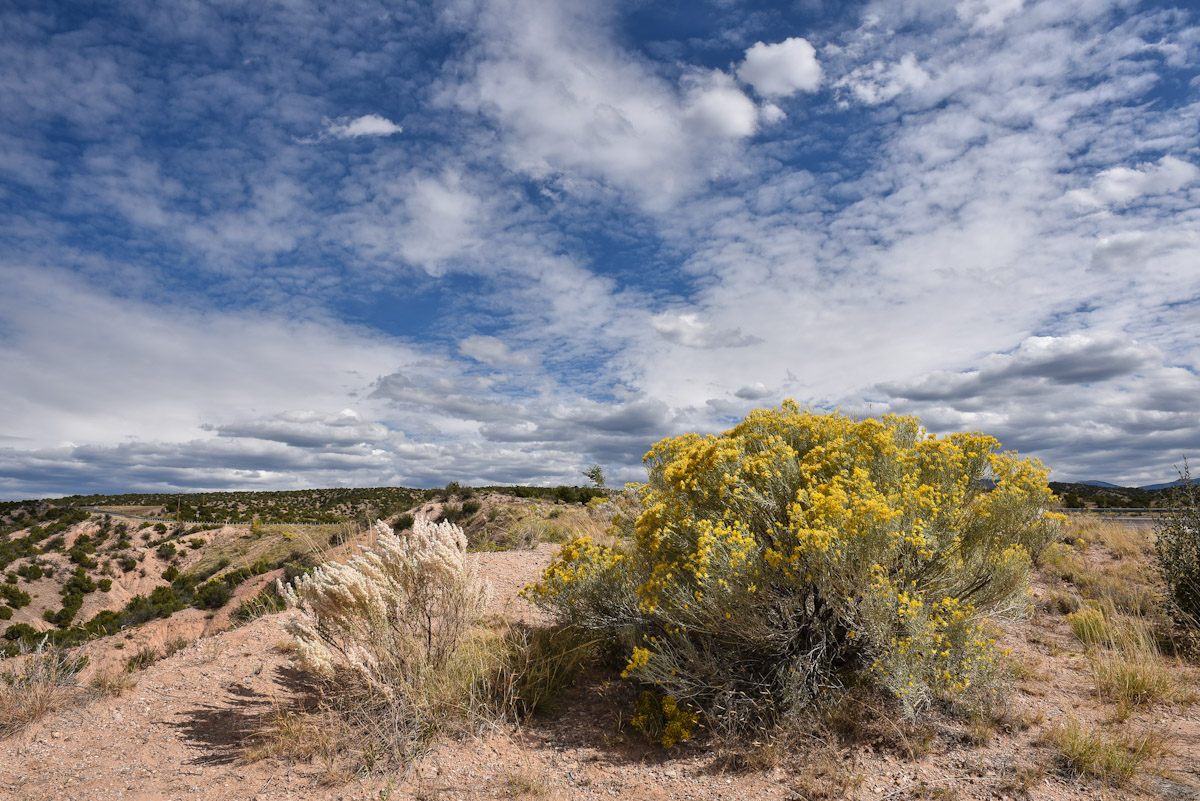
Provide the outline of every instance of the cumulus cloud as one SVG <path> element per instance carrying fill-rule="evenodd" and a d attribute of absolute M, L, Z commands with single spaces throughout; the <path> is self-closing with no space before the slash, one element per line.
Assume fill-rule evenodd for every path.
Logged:
<path fill-rule="evenodd" d="M 1024 5 L 1024 0 L 961 0 L 955 8 L 959 19 L 970 23 L 972 28 L 976 30 L 991 30 L 1000 28 L 1012 16 L 1020 11 Z"/>
<path fill-rule="evenodd" d="M 746 400 L 760 400 L 770 396 L 774 393 L 761 382 L 757 382 L 753 384 L 740 387 L 734 394 L 737 397 Z"/>
<path fill-rule="evenodd" d="M 931 79 L 929 73 L 921 67 L 915 54 L 906 52 L 898 61 L 891 63 L 880 60 L 859 67 L 837 81 L 835 86 L 848 89 L 857 100 L 868 105 L 877 105 L 891 101 L 905 92 L 922 88 L 928 84 Z"/>
<path fill-rule="evenodd" d="M 459 343 L 459 351 L 470 358 L 488 365 L 515 368 L 527 368 L 533 365 L 533 360 L 528 354 L 512 351 L 509 346 L 496 337 L 481 335 L 473 335 L 463 339 Z"/>
<path fill-rule="evenodd" d="M 324 134 L 331 137 L 340 139 L 389 136 L 403 132 L 402 127 L 377 114 L 368 114 L 353 119 L 343 118 L 328 123 L 324 130 Z"/>
<path fill-rule="evenodd" d="M 686 95 L 684 117 L 690 125 L 707 135 L 723 138 L 736 139 L 752 136 L 757 127 L 759 112 L 755 105 L 737 86 L 728 74 L 718 70 L 694 78 L 694 84 Z"/>
<path fill-rule="evenodd" d="M 755 133 L 759 112 L 725 72 L 684 68 L 681 79 L 672 80 L 640 56 L 622 48 L 612 30 L 613 7 L 573 0 L 548 5 L 527 0 L 496 0 L 484 3 L 455 5 L 446 20 L 461 25 L 474 44 L 455 65 L 455 73 L 470 76 L 466 82 L 442 86 L 440 101 L 488 119 L 495 130 L 499 156 L 509 168 L 543 182 L 549 191 L 589 199 L 614 191 L 626 194 L 649 211 L 663 211 L 736 166 L 738 151 L 730 148 Z"/>
<path fill-rule="evenodd" d="M 813 47 L 805 38 L 793 37 L 778 43 L 768 44 L 760 41 L 745 51 L 745 57 L 737 72 L 737 78 L 753 87 L 760 96 L 771 98 L 791 96 L 799 92 L 815 92 L 819 87 L 823 75 Z"/>
<path fill-rule="evenodd" d="M 1200 168 L 1190 162 L 1167 154 L 1154 164 L 1143 163 L 1135 167 L 1118 167 L 1102 171 L 1094 178 L 1090 188 L 1070 191 L 1067 195 L 1082 206 L 1116 206 L 1125 205 L 1143 196 L 1170 194 L 1194 183 L 1200 176 Z"/>
<path fill-rule="evenodd" d="M 665 340 L 691 348 L 708 349 L 745 347 L 761 343 L 761 339 L 752 335 L 743 334 L 740 328 L 730 329 L 717 329 L 694 313 L 677 314 L 666 313 L 655 316 L 651 321 L 652 326 Z"/>

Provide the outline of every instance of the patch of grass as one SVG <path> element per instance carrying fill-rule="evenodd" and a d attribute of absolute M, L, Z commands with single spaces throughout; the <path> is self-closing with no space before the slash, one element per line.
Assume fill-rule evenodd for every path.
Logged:
<path fill-rule="evenodd" d="M 191 642 L 184 637 L 176 637 L 164 642 L 162 658 L 167 658 L 187 647 Z"/>
<path fill-rule="evenodd" d="M 596 657 L 598 642 L 571 626 L 546 628 L 518 625 L 508 627 L 502 634 L 503 657 L 488 680 L 489 707 L 507 717 L 525 718 L 532 714 L 555 711 L 565 690 L 574 682 L 582 669 Z"/>
<path fill-rule="evenodd" d="M 159 656 L 158 650 L 151 646 L 141 646 L 136 653 L 127 659 L 125 667 L 126 672 L 131 673 L 144 669 L 158 660 Z"/>
<path fill-rule="evenodd" d="M 515 799 L 546 799 L 552 796 L 552 785 L 543 770 L 522 769 L 508 772 L 506 780 L 506 796 Z"/>
<path fill-rule="evenodd" d="M 1045 736 L 1046 740 L 1057 748 L 1065 767 L 1076 775 L 1097 778 L 1109 785 L 1126 786 L 1148 763 L 1166 754 L 1165 738 L 1157 732 L 1147 731 L 1135 734 L 1122 732 L 1108 733 L 1103 729 L 1069 717 L 1065 724 L 1050 729 Z"/>
<path fill-rule="evenodd" d="M 1130 560 L 1115 563 L 1092 573 L 1083 587 L 1087 595 L 1103 603 L 1110 604 L 1118 611 L 1127 614 L 1148 617 L 1161 617 L 1161 606 L 1152 582 L 1143 564 Z"/>
<path fill-rule="evenodd" d="M 1067 615 L 1080 609 L 1082 601 L 1076 593 L 1067 591 L 1051 590 L 1047 595 L 1043 604 L 1049 609 L 1055 611 L 1061 614 Z"/>
<path fill-rule="evenodd" d="M 1085 646 L 1090 647 L 1106 644 L 1112 641 L 1114 637 L 1114 630 L 1104 612 L 1093 606 L 1084 606 L 1067 615 L 1066 620 L 1075 635 Z"/>
<path fill-rule="evenodd" d="M 78 657 L 56 647 L 43 648 L 40 644 L 35 650 L 17 661 L 16 671 L 0 673 L 0 739 L 10 736 L 65 705 L 71 697 L 79 673 L 86 664 L 86 657 Z"/>
<path fill-rule="evenodd" d="M 1125 717 L 1131 709 L 1171 699 L 1177 694 L 1176 683 L 1170 671 L 1164 663 L 1151 632 L 1141 622 L 1129 621 L 1116 636 L 1111 650 L 1097 650 L 1090 655 L 1089 661 L 1097 689 L 1101 696 L 1120 705 L 1121 717 Z"/>
<path fill-rule="evenodd" d="M 118 697 L 137 686 L 137 680 L 128 672 L 122 671 L 96 672 L 88 681 L 88 688 L 96 697 Z"/>
<path fill-rule="evenodd" d="M 270 758 L 282 758 L 303 761 L 315 760 L 323 766 L 327 783 L 338 783 L 351 777 L 343 766 L 343 753 L 351 737 L 339 716 L 320 711 L 297 711 L 284 709 L 277 706 L 265 725 L 248 739 L 241 752 L 241 760 L 247 764 Z"/>

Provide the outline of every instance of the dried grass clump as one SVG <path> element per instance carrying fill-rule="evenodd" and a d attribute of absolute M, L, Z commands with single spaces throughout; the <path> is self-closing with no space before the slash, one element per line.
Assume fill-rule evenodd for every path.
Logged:
<path fill-rule="evenodd" d="M 1145 764 L 1162 756 L 1166 751 L 1164 737 L 1156 732 L 1148 731 L 1136 734 L 1120 732 L 1110 735 L 1102 729 L 1069 717 L 1067 722 L 1048 731 L 1045 739 L 1057 747 L 1066 767 L 1076 775 L 1094 777 L 1112 786 L 1125 786 L 1143 769 Z"/>
<path fill-rule="evenodd" d="M 124 671 L 106 671 L 96 673 L 88 680 L 88 688 L 95 697 L 118 697 L 137 686 L 137 679 L 128 672 Z"/>
<path fill-rule="evenodd" d="M 65 705 L 72 696 L 79 673 L 86 664 L 86 657 L 76 657 L 66 650 L 55 647 L 46 648 L 44 639 L 35 649 L 19 660 L 17 671 L 0 673 L 0 739 L 10 736 Z"/>
<path fill-rule="evenodd" d="M 1076 637 L 1087 647 L 1094 646 L 1111 642 L 1113 638 L 1113 631 L 1108 619 L 1101 610 L 1092 606 L 1083 606 L 1076 611 L 1066 615 L 1066 619 Z"/>
<path fill-rule="evenodd" d="M 1158 702 L 1169 701 L 1178 694 L 1177 683 L 1161 655 L 1153 634 L 1142 620 L 1127 620 L 1113 630 L 1110 639 L 1111 648 L 1093 650 L 1089 660 L 1097 689 L 1101 696 L 1119 704 L 1120 716 L 1125 718 L 1132 709 Z"/>
<path fill-rule="evenodd" d="M 417 516 L 411 529 L 396 535 L 383 521 L 376 522 L 374 543 L 344 563 L 325 563 L 288 586 L 279 583 L 279 592 L 299 614 L 287 625 L 297 644 L 297 664 L 324 679 L 326 702 L 346 721 L 347 747 L 364 767 L 396 761 L 403 765 L 418 757 L 441 727 L 469 712 L 479 682 L 494 668 L 504 647 L 500 637 L 479 627 L 487 590 L 465 558 L 467 543 L 461 528 L 447 521 L 437 523 Z"/>

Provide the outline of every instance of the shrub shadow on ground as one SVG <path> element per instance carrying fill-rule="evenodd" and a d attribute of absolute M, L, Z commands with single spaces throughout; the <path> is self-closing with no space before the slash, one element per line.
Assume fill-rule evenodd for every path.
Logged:
<path fill-rule="evenodd" d="M 203 748 L 204 753 L 188 763 L 198 765 L 227 765 L 239 760 L 246 745 L 267 728 L 277 716 L 281 707 L 308 711 L 317 708 L 320 690 L 309 675 L 286 665 L 277 667 L 273 674 L 272 691 L 268 693 L 258 692 L 237 681 L 225 685 L 222 695 L 210 702 L 180 713 L 181 721 L 175 725 L 185 743 Z"/>

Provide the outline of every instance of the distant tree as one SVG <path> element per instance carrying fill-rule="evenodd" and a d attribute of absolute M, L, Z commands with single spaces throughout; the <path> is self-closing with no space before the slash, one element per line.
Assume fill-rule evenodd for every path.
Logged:
<path fill-rule="evenodd" d="M 601 467 L 598 463 L 585 470 L 580 472 L 592 482 L 596 487 L 602 489 L 606 487 L 605 478 Z"/>

